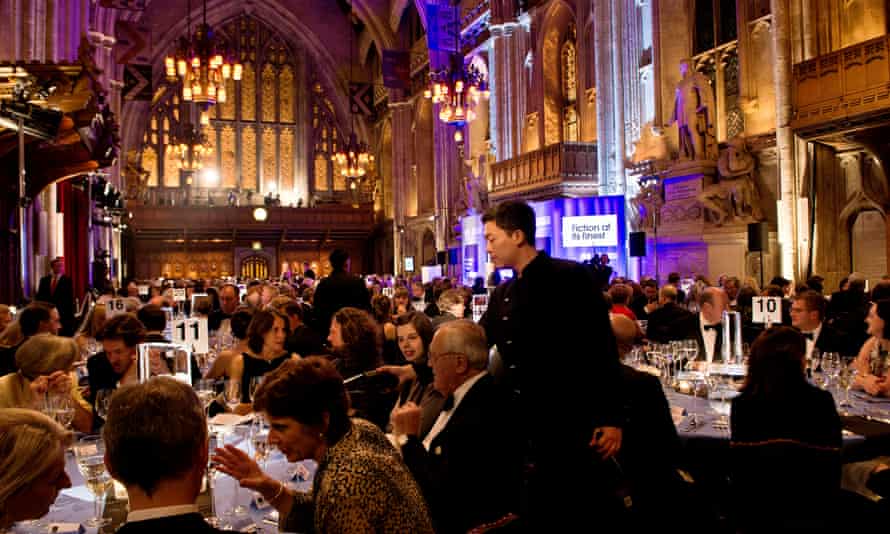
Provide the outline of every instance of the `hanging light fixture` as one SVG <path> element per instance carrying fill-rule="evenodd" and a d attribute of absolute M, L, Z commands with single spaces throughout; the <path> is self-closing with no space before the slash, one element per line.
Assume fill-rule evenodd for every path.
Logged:
<path fill-rule="evenodd" d="M 367 144 L 358 140 L 354 127 L 355 123 L 354 113 L 350 111 L 350 135 L 347 143 L 340 146 L 340 150 L 334 155 L 334 159 L 338 166 L 340 174 L 348 180 L 350 190 L 356 190 L 360 182 L 364 180 L 368 172 L 373 167 L 374 156 L 369 153 L 369 149 Z M 354 29 L 350 27 L 350 67 L 348 87 L 353 78 L 353 66 L 354 62 L 353 51 L 353 37 Z M 352 12 L 350 9 L 349 18 L 349 24 L 352 25 Z"/>
<path fill-rule="evenodd" d="M 230 78 L 237 82 L 242 78 L 243 66 L 216 38 L 212 29 L 206 22 L 206 0 L 203 2 L 203 22 L 197 26 L 195 33 L 191 33 L 191 1 L 188 2 L 187 34 L 180 38 L 174 53 L 165 57 L 165 72 L 169 82 L 179 82 L 182 86 L 182 99 L 187 102 L 194 102 L 208 107 L 218 103 L 225 103 L 228 98 L 225 83 Z"/>
<path fill-rule="evenodd" d="M 166 152 L 176 154 L 178 168 L 184 171 L 193 172 L 202 169 L 204 160 L 212 153 L 213 149 L 206 134 L 200 128 L 188 123 L 183 123 L 174 133 L 171 143 L 166 146 Z M 191 175 L 187 180 L 190 186 Z"/>
<path fill-rule="evenodd" d="M 439 105 L 439 119 L 447 124 L 461 127 L 477 118 L 475 109 L 481 98 L 488 100 L 490 96 L 490 90 L 484 73 L 473 64 L 465 65 L 460 45 L 459 18 L 455 17 L 455 33 L 454 38 L 456 50 L 449 58 L 449 66 L 439 70 L 429 72 L 429 84 L 424 93 L 424 97 Z"/>

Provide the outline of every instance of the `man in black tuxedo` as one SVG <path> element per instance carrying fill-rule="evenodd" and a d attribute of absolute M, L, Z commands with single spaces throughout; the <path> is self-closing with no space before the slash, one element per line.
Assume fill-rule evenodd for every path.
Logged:
<path fill-rule="evenodd" d="M 203 407 L 191 387 L 170 378 L 159 377 L 144 383 L 121 387 L 111 399 L 103 435 L 106 445 L 105 463 L 111 476 L 125 485 L 129 499 L 129 511 L 126 522 L 117 532 L 124 534 L 172 532 L 216 533 L 221 531 L 210 526 L 202 517 L 195 502 L 200 492 L 208 458 L 208 436 Z"/>
<path fill-rule="evenodd" d="M 316 288 L 313 301 L 317 323 L 315 327 L 320 338 L 324 339 L 328 337 L 331 319 L 335 313 L 344 307 L 353 307 L 363 310 L 370 311 L 370 295 L 362 279 L 349 273 L 349 255 L 345 250 L 336 249 L 331 252 L 329 259 L 332 267 L 332 274 L 321 281 Z"/>
<path fill-rule="evenodd" d="M 692 324 L 695 320 L 695 316 L 690 312 L 677 304 L 678 290 L 672 285 L 668 284 L 659 289 L 659 308 L 650 313 L 646 333 L 646 338 L 657 343 L 666 343 L 670 341 L 686 339 Z"/>
<path fill-rule="evenodd" d="M 74 293 L 72 279 L 65 274 L 65 263 L 63 257 L 57 257 L 50 262 L 52 273 L 40 279 L 35 300 L 47 302 L 54 304 L 59 314 L 62 325 L 60 334 L 64 336 L 73 336 L 75 328 L 74 304 Z"/>
<path fill-rule="evenodd" d="M 511 394 L 497 385 L 486 371 L 488 363 L 488 349 L 483 328 L 467 320 L 461 319 L 442 324 L 434 337 L 429 350 L 429 360 L 434 376 L 434 386 L 446 399 L 446 403 L 429 433 L 422 441 L 419 436 L 422 409 L 411 401 L 392 412 L 393 432 L 400 438 L 402 456 L 426 496 L 437 533 L 464 533 L 476 526 L 495 521 L 509 513 L 519 511 L 522 467 L 522 451 L 516 445 L 520 428 Z"/>
<path fill-rule="evenodd" d="M 691 329 L 687 333 L 686 338 L 697 339 L 699 348 L 698 360 L 707 362 L 716 361 L 722 361 L 722 349 L 723 339 L 722 318 L 723 312 L 728 310 L 728 298 L 726 294 L 721 288 L 713 287 L 708 287 L 700 295 L 700 313 L 691 323 Z"/>
<path fill-rule="evenodd" d="M 802 333 L 806 341 L 806 359 L 810 359 L 815 348 L 821 353 L 834 352 L 844 355 L 856 355 L 860 347 L 853 346 L 849 337 L 844 335 L 831 325 L 824 323 L 826 302 L 823 296 L 813 291 L 807 291 L 797 295 L 792 302 L 790 312 L 792 326 Z"/>

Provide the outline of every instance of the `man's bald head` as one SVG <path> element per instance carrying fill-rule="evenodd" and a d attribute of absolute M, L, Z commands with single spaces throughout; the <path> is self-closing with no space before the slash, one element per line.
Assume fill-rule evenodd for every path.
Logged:
<path fill-rule="evenodd" d="M 629 352 L 633 346 L 639 331 L 637 323 L 625 315 L 619 314 L 611 314 L 610 318 L 612 327 L 616 340 L 620 357 L 624 357 Z"/>
<path fill-rule="evenodd" d="M 723 289 L 716 287 L 708 287 L 702 292 L 699 303 L 701 311 L 706 321 L 710 324 L 714 324 L 721 321 L 723 312 L 727 310 L 729 301 L 726 293 Z"/>

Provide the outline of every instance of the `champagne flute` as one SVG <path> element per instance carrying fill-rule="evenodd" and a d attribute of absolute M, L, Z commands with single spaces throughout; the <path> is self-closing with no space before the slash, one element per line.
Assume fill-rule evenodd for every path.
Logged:
<path fill-rule="evenodd" d="M 241 382 L 236 380 L 226 380 L 225 391 L 226 400 L 230 410 L 234 412 L 235 408 L 241 403 Z"/>
<path fill-rule="evenodd" d="M 249 396 L 251 403 L 253 403 L 256 391 L 259 387 L 264 379 L 264 375 L 259 375 L 261 376 L 256 376 L 251 378 L 249 388 Z"/>
<path fill-rule="evenodd" d="M 102 527 L 110 522 L 101 516 L 101 505 L 107 492 L 112 485 L 112 480 L 105 467 L 104 461 L 105 449 L 104 442 L 100 436 L 87 436 L 78 441 L 73 447 L 78 467 L 85 481 L 86 486 L 94 494 L 94 517 L 86 521 L 86 525 L 93 527 Z"/>
<path fill-rule="evenodd" d="M 95 406 L 97 415 L 104 420 L 106 420 L 111 398 L 114 391 L 113 389 L 99 389 L 96 394 Z"/>

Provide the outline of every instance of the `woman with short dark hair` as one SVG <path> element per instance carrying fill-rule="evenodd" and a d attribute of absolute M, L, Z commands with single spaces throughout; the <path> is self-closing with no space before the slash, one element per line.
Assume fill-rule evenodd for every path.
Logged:
<path fill-rule="evenodd" d="M 857 373 L 853 387 L 864 390 L 871 395 L 885 397 L 890 396 L 890 327 L 890 299 L 883 299 L 872 303 L 866 318 L 867 334 L 871 336 L 862 346 L 854 363 Z"/>
<path fill-rule="evenodd" d="M 426 504 L 416 483 L 399 455 L 379 429 L 366 421 L 349 418 L 349 397 L 344 388 L 343 379 L 331 362 L 319 357 L 310 357 L 297 361 L 288 361 L 271 373 L 257 391 L 254 405 L 256 410 L 263 413 L 270 425 L 269 442 L 281 450 L 290 462 L 312 459 L 319 464 L 309 493 L 294 493 L 283 484 L 265 474 L 247 454 L 233 446 L 217 449 L 215 457 L 221 471 L 237 479 L 242 486 L 259 492 L 279 511 L 281 531 L 350 534 L 400 532 L 433 533 Z"/>
<path fill-rule="evenodd" d="M 444 404 L 444 397 L 433 388 L 433 374 L 428 362 L 429 349 L 434 333 L 431 320 L 422 312 L 412 311 L 398 317 L 395 322 L 398 345 L 404 358 L 414 369 L 416 378 L 410 380 L 400 386 L 398 400 L 395 407 L 403 406 L 406 402 L 412 402 L 421 407 L 421 421 L 419 437 L 422 440 L 433 426 Z"/>

